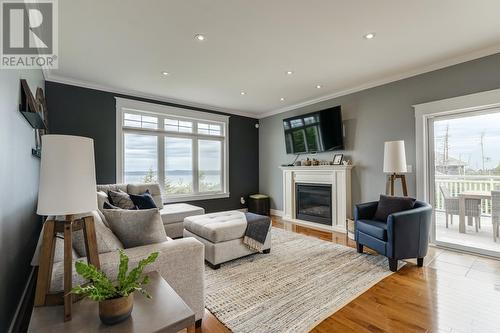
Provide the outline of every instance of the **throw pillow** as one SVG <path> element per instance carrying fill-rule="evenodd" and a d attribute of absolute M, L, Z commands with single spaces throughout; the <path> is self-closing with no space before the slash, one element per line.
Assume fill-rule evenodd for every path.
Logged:
<path fill-rule="evenodd" d="M 101 218 L 99 213 L 97 211 L 93 211 L 92 214 L 94 221 L 97 243 L 98 253 L 104 253 L 118 250 L 124 248 L 122 243 L 104 223 Z M 73 233 L 73 247 L 76 251 L 80 257 L 86 256 L 86 252 L 84 239 L 83 230 L 78 230 Z"/>
<path fill-rule="evenodd" d="M 379 221 L 386 222 L 389 215 L 398 212 L 408 210 L 413 208 L 416 199 L 409 197 L 398 197 L 392 196 L 380 195 L 380 197 L 374 219 Z"/>
<path fill-rule="evenodd" d="M 122 208 L 113 205 L 109 203 L 105 202 L 103 206 L 103 209 L 120 209 Z"/>
<path fill-rule="evenodd" d="M 155 203 L 153 198 L 150 193 L 147 189 L 146 192 L 140 195 L 129 194 L 130 197 L 133 202 L 138 209 L 147 209 L 158 208 Z"/>
<path fill-rule="evenodd" d="M 107 194 L 106 193 L 102 191 L 98 191 L 97 194 L 98 209 L 101 210 L 102 210 L 105 203 L 109 203 L 109 199 Z"/>
<path fill-rule="evenodd" d="M 103 213 L 112 230 L 115 233 L 126 248 L 134 247 L 167 241 L 167 237 L 159 211 L 156 207 L 155 209 L 139 210 L 104 210 Z"/>
<path fill-rule="evenodd" d="M 120 208 L 125 209 L 135 209 L 136 207 L 132 200 L 131 199 L 128 193 L 124 192 L 121 190 L 116 191 L 110 190 L 108 193 L 110 201 L 111 204 Z"/>

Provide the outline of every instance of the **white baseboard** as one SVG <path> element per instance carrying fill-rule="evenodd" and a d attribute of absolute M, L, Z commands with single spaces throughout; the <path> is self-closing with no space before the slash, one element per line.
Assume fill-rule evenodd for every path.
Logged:
<path fill-rule="evenodd" d="M 282 210 L 270 209 L 270 214 L 274 216 L 281 217 L 283 216 L 283 212 Z"/>

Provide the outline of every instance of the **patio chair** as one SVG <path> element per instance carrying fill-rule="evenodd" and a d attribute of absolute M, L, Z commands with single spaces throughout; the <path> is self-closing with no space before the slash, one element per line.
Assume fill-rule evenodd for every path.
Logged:
<path fill-rule="evenodd" d="M 493 239 L 495 243 L 498 240 L 496 239 L 500 237 L 499 231 L 500 219 L 500 189 L 496 189 L 496 190 L 491 191 L 492 199 L 492 219 L 493 235 Z"/>
<path fill-rule="evenodd" d="M 446 220 L 446 228 L 448 228 L 448 222 L 450 217 L 451 226 L 453 224 L 453 215 L 459 215 L 459 198 L 451 196 L 448 188 L 444 185 L 440 185 L 440 190 L 444 198 L 444 204 Z M 466 199 L 465 204 L 465 215 L 468 219 L 469 225 L 473 224 L 472 223 L 471 219 L 475 219 L 475 228 L 477 233 L 481 226 L 481 199 Z"/>

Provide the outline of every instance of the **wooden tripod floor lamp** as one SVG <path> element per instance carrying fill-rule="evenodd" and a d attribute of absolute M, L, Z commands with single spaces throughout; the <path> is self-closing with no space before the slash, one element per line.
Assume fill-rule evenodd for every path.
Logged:
<path fill-rule="evenodd" d="M 64 321 L 71 320 L 71 312 L 73 296 L 70 292 L 72 288 L 72 231 L 83 229 L 88 262 L 99 268 L 99 261 L 93 217 L 74 218 L 78 214 L 84 216 L 97 209 L 96 183 L 93 140 L 89 138 L 63 135 L 43 135 L 42 140 L 43 149 L 41 159 L 37 215 L 54 217 L 48 218 L 44 225 L 39 258 L 39 265 L 34 305 L 38 306 L 64 304 Z M 64 291 L 59 293 L 51 293 L 50 288 L 56 239 L 57 234 L 62 234 L 64 238 Z M 56 219 L 55 216 L 64 216 L 64 219 Z"/>
<path fill-rule="evenodd" d="M 394 197 L 394 184 L 397 178 L 401 180 L 402 188 L 402 192 L 404 196 L 408 196 L 407 186 L 406 182 L 406 178 L 404 174 L 407 170 L 405 150 L 404 142 L 403 140 L 393 141 L 385 142 L 384 149 L 384 158 L 383 173 L 389 173 L 389 179 L 390 195 Z"/>

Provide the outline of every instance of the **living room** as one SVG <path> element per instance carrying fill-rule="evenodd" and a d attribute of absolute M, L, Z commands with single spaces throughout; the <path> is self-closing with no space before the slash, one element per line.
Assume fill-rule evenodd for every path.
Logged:
<path fill-rule="evenodd" d="M 371 2 L 357 1 L 165 1 L 2 1 L 2 60 L 0 69 L 2 178 L 0 225 L 2 259 L 0 310 L 0 332 L 324 332 L 497 332 L 500 325 L 500 154 L 500 2 L 492 0 L 468 1 Z"/>

